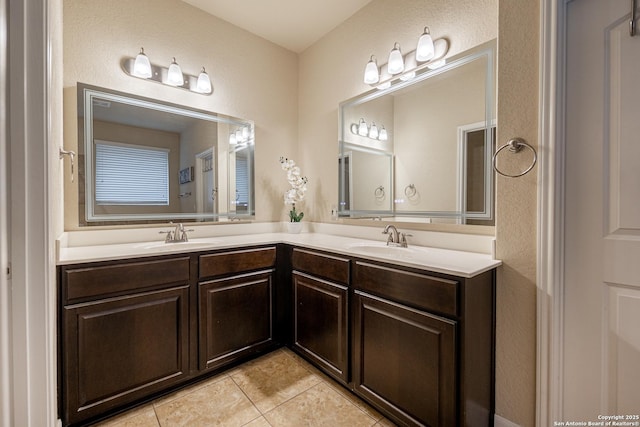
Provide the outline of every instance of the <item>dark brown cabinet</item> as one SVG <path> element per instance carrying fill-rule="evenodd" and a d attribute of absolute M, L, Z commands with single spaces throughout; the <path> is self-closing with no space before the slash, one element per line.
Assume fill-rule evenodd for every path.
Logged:
<path fill-rule="evenodd" d="M 354 389 L 357 393 L 398 416 L 404 421 L 413 425 L 448 426 L 456 425 L 456 343 L 456 326 L 455 322 L 357 291 L 354 300 Z"/>
<path fill-rule="evenodd" d="M 208 369 L 220 367 L 242 357 L 259 352 L 272 343 L 273 332 L 272 327 L 272 270 L 229 278 L 213 280 L 199 283 L 199 337 L 200 369 Z"/>
<path fill-rule="evenodd" d="M 349 311 L 349 260 L 342 258 L 296 248 L 292 255 L 292 263 L 294 270 L 292 275 L 293 289 L 293 347 L 297 352 L 313 362 L 331 376 L 346 384 L 349 380 L 349 337 L 348 333 Z"/>
<path fill-rule="evenodd" d="M 400 425 L 421 426 L 489 426 L 493 424 L 494 332 L 494 283 L 493 270 L 483 273 L 471 279 L 435 274 L 383 264 L 355 260 L 353 276 L 354 297 L 353 306 L 353 390 Z"/>
<path fill-rule="evenodd" d="M 285 344 L 378 409 L 399 425 L 436 426 L 489 426 L 493 424 L 495 360 L 495 270 L 489 270 L 470 279 L 281 244 L 266 246 L 73 265 L 59 267 L 59 382 L 60 410 L 64 425 L 88 423 L 181 386 L 200 377 Z"/>
<path fill-rule="evenodd" d="M 61 313 L 61 349 L 63 418 L 67 424 L 82 421 L 134 401 L 175 384 L 189 376 L 189 258 L 179 258 L 155 262 L 141 262 L 112 265 L 88 266 L 80 268 L 62 268 L 63 306 Z"/>
<path fill-rule="evenodd" d="M 199 255 L 199 289 L 198 296 L 199 318 L 198 322 L 199 336 L 199 368 L 202 370 L 218 368 L 250 355 L 261 352 L 273 344 L 273 282 L 276 253 L 275 247 L 269 247 Z"/>

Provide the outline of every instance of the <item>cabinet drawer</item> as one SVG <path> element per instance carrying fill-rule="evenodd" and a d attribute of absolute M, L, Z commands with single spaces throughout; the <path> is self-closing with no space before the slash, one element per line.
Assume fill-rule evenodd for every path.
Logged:
<path fill-rule="evenodd" d="M 276 259 L 276 251 L 274 247 L 253 249 L 234 251 L 199 256 L 199 278 L 202 278 L 249 271 L 273 267 Z"/>
<path fill-rule="evenodd" d="M 187 283 L 189 279 L 189 257 L 178 258 L 153 261 L 144 261 L 97 267 L 75 268 L 63 270 L 63 279 L 66 303 L 75 300 L 121 294 L 140 289 L 168 284 Z"/>
<path fill-rule="evenodd" d="M 314 275 L 345 284 L 349 284 L 350 270 L 350 263 L 349 259 L 326 255 L 297 248 L 293 250 L 292 259 L 292 265 L 294 270 L 306 272 Z"/>
<path fill-rule="evenodd" d="M 424 310 L 457 316 L 459 312 L 458 300 L 459 282 L 372 264 L 361 262 L 356 262 L 354 274 L 354 287 L 358 289 Z"/>

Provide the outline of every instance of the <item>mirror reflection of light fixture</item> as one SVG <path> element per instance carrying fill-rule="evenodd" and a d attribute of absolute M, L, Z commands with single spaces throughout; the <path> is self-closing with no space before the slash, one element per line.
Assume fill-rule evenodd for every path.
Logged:
<path fill-rule="evenodd" d="M 174 86 L 181 86 L 184 84 L 184 80 L 181 68 L 177 63 L 175 57 L 173 57 L 172 62 L 168 68 L 167 79 L 167 84 Z"/>
<path fill-rule="evenodd" d="M 140 53 L 136 56 L 133 70 L 133 74 L 138 77 L 147 79 L 152 77 L 151 65 L 149 60 L 145 53 L 143 48 L 141 46 Z"/>
<path fill-rule="evenodd" d="M 382 126 L 380 130 L 378 135 L 378 139 L 381 141 L 387 141 L 388 139 L 388 135 L 386 130 L 384 126 Z"/>
<path fill-rule="evenodd" d="M 378 139 L 379 133 L 379 132 L 377 127 L 373 121 L 370 127 L 368 137 L 374 139 Z"/>
<path fill-rule="evenodd" d="M 399 43 L 394 43 L 394 46 L 389 55 L 388 62 L 378 67 L 373 54 L 365 67 L 364 82 L 381 90 L 389 88 L 396 79 L 403 81 L 414 79 L 419 72 L 427 69 L 435 69 L 445 65 L 446 62 L 444 58 L 449 50 L 449 43 L 446 39 L 442 38 L 434 40 L 431 35 L 428 27 L 424 27 L 424 30 L 417 43 L 416 49 L 404 55 L 402 54 Z"/>
<path fill-rule="evenodd" d="M 388 139 L 387 131 L 382 125 L 380 130 L 373 121 L 370 127 L 362 117 L 358 124 L 354 123 L 351 124 L 350 129 L 353 134 L 365 137 L 376 140 L 385 141 Z"/>
<path fill-rule="evenodd" d="M 358 129 L 358 135 L 363 136 L 368 136 L 368 131 L 369 133 L 368 127 L 364 119 L 362 117 L 359 122 Z"/>
<path fill-rule="evenodd" d="M 230 132 L 229 141 L 231 145 L 250 143 L 252 138 L 251 132 L 248 126 L 242 126 Z"/>
<path fill-rule="evenodd" d="M 126 57 L 122 60 L 121 65 L 125 73 L 133 77 L 144 79 L 170 86 L 180 88 L 204 95 L 210 95 L 213 91 L 211 80 L 204 67 L 197 77 L 189 74 L 184 74 L 174 58 L 169 67 L 162 66 L 151 64 L 142 47 L 139 54 L 134 58 L 130 57 Z"/>
<path fill-rule="evenodd" d="M 396 42 L 393 49 L 390 51 L 387 67 L 388 72 L 392 75 L 395 75 L 403 72 L 405 68 L 404 65 L 404 60 L 401 52 L 399 43 Z"/>

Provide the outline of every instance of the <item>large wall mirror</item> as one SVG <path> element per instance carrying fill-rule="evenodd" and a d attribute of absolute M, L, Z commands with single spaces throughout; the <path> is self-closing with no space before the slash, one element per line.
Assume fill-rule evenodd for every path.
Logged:
<path fill-rule="evenodd" d="M 340 104 L 339 216 L 354 218 L 380 218 L 399 221 L 485 225 L 494 225 L 494 174 L 492 166 L 492 156 L 495 146 L 495 40 L 448 59 L 445 65 L 436 69 L 425 68 L 411 80 L 396 79 L 389 88 L 373 90 Z"/>
<path fill-rule="evenodd" d="M 254 202 L 254 125 L 251 121 L 160 102 L 78 83 L 78 116 L 79 214 L 81 226 L 178 221 L 220 221 L 253 217 L 255 213 Z"/>

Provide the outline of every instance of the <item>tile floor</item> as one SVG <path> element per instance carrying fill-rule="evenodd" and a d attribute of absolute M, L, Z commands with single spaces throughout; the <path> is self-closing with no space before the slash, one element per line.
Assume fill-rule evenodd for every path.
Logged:
<path fill-rule="evenodd" d="M 174 427 L 178 426 L 193 427 L 223 426 L 274 427 L 287 426 L 298 427 L 307 426 L 390 427 L 395 425 L 288 349 L 280 349 L 214 377 L 98 424 L 101 427 Z"/>

